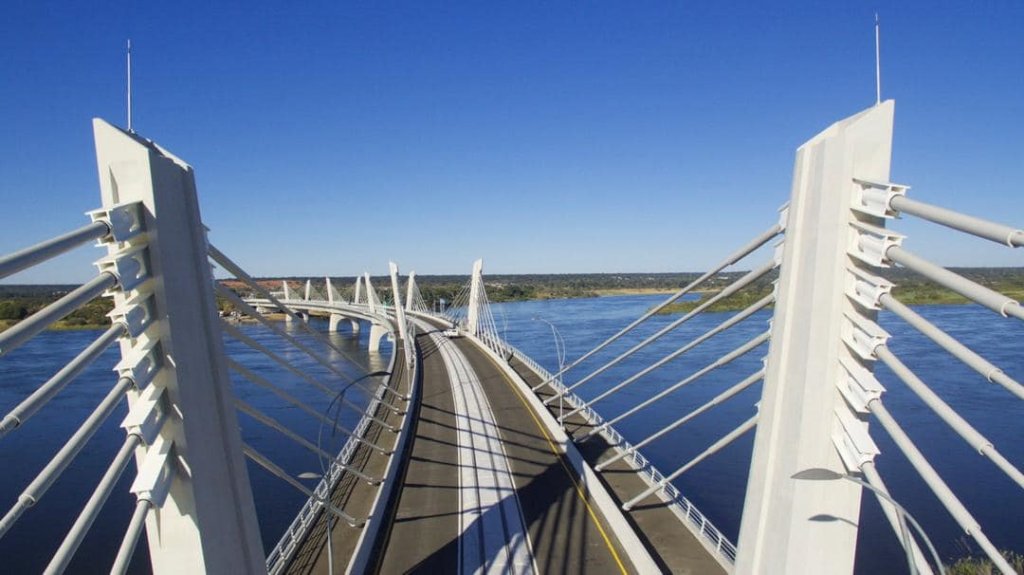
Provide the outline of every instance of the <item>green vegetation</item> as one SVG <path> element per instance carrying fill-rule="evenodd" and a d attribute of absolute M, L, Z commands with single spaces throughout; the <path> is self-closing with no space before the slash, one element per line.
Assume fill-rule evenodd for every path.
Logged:
<path fill-rule="evenodd" d="M 980 558 L 971 556 L 959 559 L 947 567 L 946 573 L 949 575 L 994 575 L 999 572 L 989 558 L 985 557 Z M 1003 551 L 1002 553 L 1016 573 L 1024 573 L 1024 555 L 1011 551 Z"/>
<path fill-rule="evenodd" d="M 0 331 L 8 328 L 38 311 L 67 293 L 74 286 L 3 286 L 5 294 L 0 301 Z M 100 297 L 86 304 L 51 326 L 51 329 L 101 329 L 110 325 L 110 321 L 106 314 L 113 309 L 111 298 Z M 16 291 L 15 287 L 23 288 Z"/>
<path fill-rule="evenodd" d="M 881 274 L 897 286 L 893 290 L 893 296 L 905 305 L 933 305 L 966 304 L 969 299 L 903 269 L 890 269 Z M 950 268 L 955 272 L 973 281 L 1016 300 L 1021 301 L 1024 297 L 1024 268 Z M 771 281 L 776 278 L 772 276 L 761 279 L 738 293 L 712 304 L 706 311 L 736 311 L 744 309 L 769 293 L 771 289 Z M 660 310 L 660 314 L 687 313 L 722 290 L 717 288 L 702 293 L 702 299 L 695 301 L 678 302 Z"/>
<path fill-rule="evenodd" d="M 567 274 L 485 275 L 488 296 L 491 302 L 501 302 L 630 294 L 674 292 L 697 278 L 700 274 L 688 273 L 617 274 Z M 66 284 L 32 286 L 0 285 L 0 331 L 9 327 L 75 288 Z M 966 299 L 902 269 L 889 269 L 882 274 L 897 286 L 893 293 L 902 302 L 909 305 L 966 303 Z M 1024 299 L 1024 268 L 952 268 L 956 273 L 1019 301 Z M 468 283 L 468 276 L 418 276 L 417 281 L 425 303 L 433 309 L 441 298 L 450 304 Z M 54 329 L 78 329 L 101 328 L 110 324 L 106 315 L 113 307 L 110 298 L 98 298 L 54 325 Z M 776 275 L 768 274 L 743 290 L 710 306 L 709 311 L 733 311 L 746 308 L 769 293 Z M 687 313 L 741 277 L 746 272 L 726 272 L 714 276 L 699 288 L 700 300 L 679 302 L 665 308 L 661 313 Z M 342 298 L 351 299 L 355 277 L 331 278 Z M 383 300 L 392 301 L 390 284 L 377 279 L 375 289 Z M 306 278 L 285 278 L 297 294 L 303 293 Z M 228 280 L 223 283 L 244 296 L 251 295 L 241 282 Z M 263 279 L 259 282 L 269 290 L 279 291 L 282 279 Z M 233 312 L 233 305 L 218 296 L 217 305 L 221 313 Z M 323 290 L 322 279 L 316 278 L 314 283 L 317 290 Z"/>

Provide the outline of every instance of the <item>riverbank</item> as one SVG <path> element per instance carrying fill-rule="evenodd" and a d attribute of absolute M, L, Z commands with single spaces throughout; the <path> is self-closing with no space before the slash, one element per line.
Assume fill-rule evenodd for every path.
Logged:
<path fill-rule="evenodd" d="M 903 304 L 912 306 L 923 305 L 961 305 L 971 303 L 966 297 L 930 282 L 916 282 L 896 286 L 891 294 Z M 709 306 L 706 311 L 719 312 L 744 310 L 772 292 L 769 286 L 760 286 L 752 289 L 745 290 L 716 302 Z M 978 281 L 984 286 L 1018 301 L 1024 300 L 1024 277 L 1019 277 L 1014 280 L 994 281 Z M 720 290 L 703 293 L 701 299 L 674 303 L 658 311 L 661 315 L 688 313 L 719 293 Z"/>

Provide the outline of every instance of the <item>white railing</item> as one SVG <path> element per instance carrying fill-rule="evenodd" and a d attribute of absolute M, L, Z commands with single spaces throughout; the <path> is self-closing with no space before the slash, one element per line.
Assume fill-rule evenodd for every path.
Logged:
<path fill-rule="evenodd" d="M 660 489 L 669 505 L 678 516 L 686 519 L 688 525 L 700 535 L 713 549 L 730 563 L 736 559 L 736 546 L 709 521 L 691 501 L 684 496 L 672 483 L 668 482 Z M 507 342 L 503 342 L 503 349 L 511 353 L 540 377 L 544 381 L 551 381 L 556 393 L 562 393 L 565 401 L 575 408 L 579 408 L 582 416 L 596 428 L 604 425 L 605 419 L 572 391 L 566 392 L 566 388 L 559 379 L 529 356 Z M 664 477 L 657 468 L 638 451 L 611 425 L 602 428 L 601 434 L 618 452 L 633 451 L 627 461 L 640 472 L 642 478 L 650 485 L 660 485 L 663 481 Z"/>
<path fill-rule="evenodd" d="M 327 472 L 320 480 L 313 491 L 314 495 L 309 497 L 278 542 L 268 555 L 266 561 L 268 573 L 275 575 L 287 567 L 296 550 L 306 538 L 310 529 L 323 511 L 323 502 L 329 500 L 331 494 L 342 478 L 355 452 L 373 421 L 369 414 L 376 413 L 385 393 L 385 386 L 381 385 L 377 389 L 364 415 L 356 426 L 352 436 L 346 441 L 336 459 L 331 462 Z M 388 371 L 393 373 L 396 356 L 392 354 L 391 365 Z"/>

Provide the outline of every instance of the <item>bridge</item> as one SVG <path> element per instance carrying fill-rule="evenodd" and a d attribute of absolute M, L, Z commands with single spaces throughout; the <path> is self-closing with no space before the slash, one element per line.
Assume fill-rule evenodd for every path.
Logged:
<path fill-rule="evenodd" d="M 908 186 L 889 182 L 894 104 L 888 100 L 828 127 L 797 150 L 791 197 L 765 228 L 711 269 L 572 362 L 548 370 L 501 338 L 492 314 L 480 261 L 454 304 L 442 313 L 431 312 L 410 273 L 403 287 L 398 266 L 389 264 L 390 297 L 382 298 L 367 274 L 345 287 L 331 282 L 270 286 L 207 241 L 191 167 L 151 141 L 98 120 L 94 122 L 101 199 L 88 224 L 0 259 L 0 280 L 93 240 L 106 250 L 95 278 L 0 334 L 0 356 L 12 355 L 47 327 L 96 297 L 112 298 L 111 326 L 51 377 L 3 409 L 0 442 L 15 442 L 36 416 L 110 346 L 121 348 L 113 385 L 86 419 L 41 469 L 29 471 L 23 492 L 4 501 L 0 538 L 10 538 L 62 475 L 73 471 L 76 456 L 125 400 L 122 440 L 91 494 L 53 542 L 46 573 L 100 563 L 121 574 L 138 565 L 143 532 L 153 573 L 513 572 L 848 573 L 854 568 L 864 490 L 877 499 L 892 533 L 887 535 L 904 550 L 909 573 L 939 573 L 945 568 L 922 526 L 892 494 L 874 462 L 879 457 L 903 456 L 934 498 L 1001 573 L 1015 572 L 996 544 L 1014 534 L 987 532 L 888 408 L 874 366 L 880 362 L 904 385 L 979 457 L 971 466 L 990 466 L 1018 490 L 1024 483 L 1019 467 L 906 365 L 877 321 L 879 310 L 889 311 L 977 374 L 962 392 L 986 381 L 1001 387 L 1006 403 L 1024 399 L 1021 382 L 898 300 L 882 270 L 899 265 L 990 309 L 992 323 L 1024 320 L 1020 303 L 914 254 L 906 237 L 888 227 L 898 218 L 916 218 L 1011 249 L 1024 245 L 1022 230 L 911 199 Z M 751 432 L 754 438 L 739 531 L 735 544 L 677 488 L 676 479 Z M 709 381 L 716 382 L 706 400 L 639 437 L 621 432 L 622 422 Z M 111 557 L 83 556 L 83 543 L 107 501 L 130 499 L 123 535 Z M 258 476 L 302 497 L 291 524 L 267 535 L 256 502 Z M 749 401 L 748 390 L 758 390 L 745 420 L 713 439 L 675 433 L 726 402 Z M 747 270 L 687 312 L 655 329 L 647 329 L 660 310 L 711 285 L 732 269 Z M 661 470 L 643 451 L 666 439 L 702 442 L 696 454 Z M 358 333 L 365 327 L 376 365 L 353 371 L 365 362 L 340 344 L 335 332 Z M 645 375 L 671 369 L 672 385 L 643 386 Z M 897 453 L 881 453 L 868 426 L 890 438 Z M 679 363 L 718 342 L 712 362 Z M 273 454 L 260 440 L 271 435 L 293 447 Z M 629 405 L 606 418 L 601 412 L 613 395 Z M 737 313 L 714 313 L 721 301 L 745 301 Z M 217 300 L 229 303 L 238 317 L 220 317 Z M 133 460 L 135 472 L 126 491 L 119 480 Z M 669 339 L 673 350 L 662 356 L 648 352 Z M 313 317 L 327 318 L 327 331 L 314 327 Z M 234 281 L 214 281 L 212 267 Z M 753 288 L 770 280 L 773 288 L 762 294 Z"/>

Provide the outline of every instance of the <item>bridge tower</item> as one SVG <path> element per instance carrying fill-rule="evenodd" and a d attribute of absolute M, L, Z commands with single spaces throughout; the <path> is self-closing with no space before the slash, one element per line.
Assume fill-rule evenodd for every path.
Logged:
<path fill-rule="evenodd" d="M 480 312 L 480 308 L 482 304 L 483 284 L 482 271 L 482 259 L 479 259 L 474 262 L 471 278 L 470 293 L 467 311 L 467 331 L 474 335 L 479 335 Z"/>
<path fill-rule="evenodd" d="M 355 280 L 353 302 L 351 303 L 357 304 L 361 303 L 362 297 L 362 276 L 357 276 Z"/>
<path fill-rule="evenodd" d="M 369 338 L 369 352 L 379 352 L 380 342 L 387 333 L 385 326 L 375 323 L 371 323 Z M 369 274 L 364 272 L 363 278 L 365 283 L 367 304 L 371 313 L 375 313 L 381 305 L 381 303 L 371 283 Z"/>
<path fill-rule="evenodd" d="M 405 304 L 405 309 L 408 311 L 413 311 L 414 301 L 414 296 L 416 292 L 416 284 L 415 280 L 416 272 L 413 271 L 408 274 Z"/>
<path fill-rule="evenodd" d="M 102 203 L 106 210 L 123 203 L 142 202 L 147 244 L 109 244 L 110 256 L 100 262 L 123 281 L 114 293 L 115 312 L 133 316 L 142 311 L 148 319 L 141 331 L 120 339 L 122 377 L 130 377 L 137 387 L 128 393 L 130 412 L 123 425 L 130 437 L 136 437 L 135 457 L 139 472 L 131 489 L 138 499 L 134 520 L 144 520 L 154 573 L 266 573 L 263 551 L 242 445 L 214 296 L 206 234 L 201 220 L 192 168 L 153 143 L 96 119 L 94 129 Z M 136 257 L 143 261 L 150 277 L 141 283 L 130 282 L 125 265 Z M 150 367 L 143 378 L 140 361 L 150 359 Z"/>
<path fill-rule="evenodd" d="M 867 433 L 867 414 L 858 409 L 856 398 L 873 391 L 870 383 L 873 358 L 860 352 L 864 343 L 887 337 L 875 323 L 877 312 L 855 304 L 845 293 L 869 267 L 858 258 L 895 240 L 883 229 L 883 220 L 852 209 L 859 180 L 889 181 L 894 103 L 890 100 L 836 123 L 805 143 L 797 150 L 788 219 L 756 438 L 739 538 L 736 573 L 852 573 L 862 488 L 849 481 L 799 481 L 792 476 L 805 469 L 824 468 L 842 474 L 856 472 L 860 463 L 871 460 L 878 451 Z"/>
<path fill-rule="evenodd" d="M 399 270 L 397 265 L 393 262 L 389 262 L 389 268 L 391 280 L 394 299 L 395 316 L 398 327 L 399 337 L 404 341 L 407 337 L 405 314 L 401 299 L 398 276 Z"/>
<path fill-rule="evenodd" d="M 377 308 L 381 306 L 381 303 L 372 284 L 368 273 L 364 273 L 364 280 L 366 291 L 367 304 L 371 312 L 376 312 Z"/>

